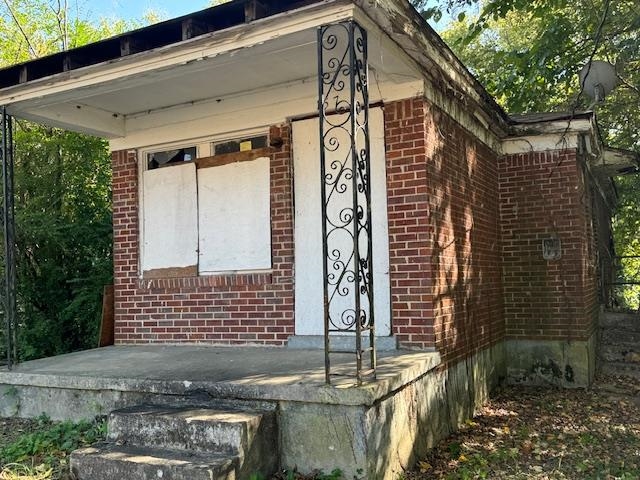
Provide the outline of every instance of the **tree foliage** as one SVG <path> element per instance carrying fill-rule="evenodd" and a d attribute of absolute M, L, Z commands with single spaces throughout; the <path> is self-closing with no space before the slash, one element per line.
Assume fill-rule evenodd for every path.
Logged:
<path fill-rule="evenodd" d="M 451 24 L 442 35 L 462 61 L 506 110 L 511 113 L 542 111 L 559 111 L 572 112 L 595 109 L 603 140 L 610 146 L 640 152 L 640 29 L 640 4 L 635 0 L 444 0 L 424 10 L 425 17 L 436 17 L 444 12 L 460 12 L 459 20 Z M 640 255 L 640 174 L 615 178 L 620 201 L 613 223 L 617 255 Z M 591 60 L 605 60 L 615 65 L 618 77 L 618 86 L 601 105 L 595 105 L 587 92 L 583 92 L 578 77 L 579 70 Z M 627 304 L 637 308 L 640 288 L 627 290 Z M 476 15 L 465 15 L 472 5 L 477 9 Z M 629 265 L 624 275 L 631 277 L 635 273 Z"/>
<path fill-rule="evenodd" d="M 99 139 L 22 122 L 18 122 L 16 133 L 16 220 L 18 264 L 19 305 L 21 309 L 19 346 L 23 359 L 57 354 L 95 346 L 100 315 L 103 286 L 111 283 L 112 271 L 111 249 L 112 239 L 110 188 L 110 161 L 105 142 Z"/>
<path fill-rule="evenodd" d="M 112 282 L 111 181 L 110 162 L 106 142 L 97 138 L 42 126 L 19 120 L 15 123 L 15 172 L 19 331 L 18 350 L 22 359 L 36 358 L 96 346 L 103 286 Z M 14 64 L 85 44 L 133 28 L 136 24 L 115 20 L 91 22 L 81 18 L 82 12 L 79 3 L 70 4 L 65 0 L 0 0 L 0 66 Z"/>

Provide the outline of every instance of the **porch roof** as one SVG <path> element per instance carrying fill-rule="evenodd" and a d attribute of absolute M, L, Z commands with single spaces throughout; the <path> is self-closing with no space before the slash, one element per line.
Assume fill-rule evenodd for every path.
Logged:
<path fill-rule="evenodd" d="M 369 30 L 369 59 L 374 84 L 370 88 L 372 102 L 390 96 L 381 85 L 397 85 L 430 80 L 438 90 L 455 92 L 464 98 L 470 112 L 502 136 L 507 130 L 509 119 L 492 98 L 406 0 L 385 0 L 375 3 L 358 0 L 235 0 L 228 3 L 82 47 L 0 70 L 0 105 L 7 105 L 9 114 L 47 124 L 113 139 L 127 136 L 133 123 L 142 116 L 204 102 L 220 102 L 227 98 L 274 87 L 302 83 L 315 84 L 317 76 L 317 59 L 316 30 L 319 25 L 354 19 Z M 423 93 L 422 87 L 412 87 L 404 98 Z M 315 113 L 315 105 L 299 112 L 293 114 L 303 115 Z"/>

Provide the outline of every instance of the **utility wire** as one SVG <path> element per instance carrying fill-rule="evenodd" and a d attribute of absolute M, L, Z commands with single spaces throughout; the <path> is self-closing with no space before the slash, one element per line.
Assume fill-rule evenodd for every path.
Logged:
<path fill-rule="evenodd" d="M 589 57 L 587 64 L 587 71 L 584 78 L 586 79 L 590 71 L 592 65 L 593 59 L 599 48 L 603 30 L 610 10 L 610 0 L 605 0 L 604 5 L 604 11 L 594 38 L 594 46 Z M 581 97 L 584 92 L 585 82 L 581 80 L 580 85 L 580 89 L 571 110 L 571 114 L 567 123 L 567 125 L 560 139 L 559 144 L 566 144 L 566 137 L 571 126 L 572 121 L 578 108 Z M 549 178 L 553 175 L 556 169 L 561 166 L 563 160 L 562 156 L 559 161 L 549 172 Z"/>
<path fill-rule="evenodd" d="M 29 38 L 23 28 L 8 1 L 9 0 L 3 0 L 14 22 L 20 31 L 25 40 L 26 40 L 27 46 L 33 58 L 37 58 L 38 55 L 35 49 L 32 45 Z"/>

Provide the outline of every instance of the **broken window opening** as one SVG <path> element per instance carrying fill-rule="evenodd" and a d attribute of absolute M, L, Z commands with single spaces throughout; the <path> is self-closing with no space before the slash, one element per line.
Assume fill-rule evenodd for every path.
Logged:
<path fill-rule="evenodd" d="M 268 147 L 268 139 L 267 135 L 251 137 L 212 143 L 214 155 L 219 155 L 246 151 L 250 151 L 256 149 Z"/>
<path fill-rule="evenodd" d="M 195 160 L 197 157 L 197 146 L 191 146 L 182 148 L 155 152 L 147 154 L 147 166 L 148 170 L 151 170 L 162 167 L 179 164 L 189 161 Z"/>

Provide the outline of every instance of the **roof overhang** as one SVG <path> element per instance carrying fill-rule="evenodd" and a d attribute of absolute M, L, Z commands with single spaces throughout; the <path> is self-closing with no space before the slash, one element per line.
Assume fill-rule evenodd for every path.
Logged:
<path fill-rule="evenodd" d="M 405 85 L 404 96 L 431 95 L 441 106 L 453 98 L 462 107 L 458 109 L 496 138 L 506 135 L 508 121 L 506 115 L 409 3 L 405 0 L 381 0 L 377 2 L 342 0 L 259 0 L 238 0 L 201 12 L 123 35 L 95 45 L 108 45 L 117 41 L 121 48 L 108 59 L 95 63 L 88 60 L 75 69 L 69 59 L 93 56 L 93 61 L 101 59 L 92 46 L 82 55 L 73 50 L 0 71 L 0 105 L 6 105 L 11 115 L 50 125 L 113 139 L 127 137 L 140 126 L 142 117 L 186 106 L 218 101 L 255 92 L 304 83 L 311 85 L 317 83 L 317 26 L 354 19 L 369 31 L 370 97 L 372 101 L 394 100 L 384 86 Z M 217 18 L 214 14 L 235 5 L 255 5 L 265 5 L 262 18 L 247 17 L 221 29 L 200 34 L 194 26 L 203 18 Z M 139 38 L 152 38 L 155 29 L 171 31 L 169 23 L 182 26 L 183 34 L 194 36 L 151 48 L 132 50 Z M 296 111 L 293 115 L 312 114 L 317 109 L 315 101 Z M 127 142 L 114 142 L 122 147 Z"/>
<path fill-rule="evenodd" d="M 209 100 L 214 100 L 296 82 L 315 82 L 317 78 L 317 27 L 324 24 L 359 18 L 366 23 L 367 19 L 352 2 L 335 0 L 307 5 L 297 9 L 172 44 L 11 86 L 0 90 L 0 105 L 7 105 L 9 114 L 54 126 L 110 138 L 124 137 L 127 133 L 127 120 L 151 113 Z M 369 48 L 370 68 L 374 71 L 377 82 L 399 83 L 420 77 L 409 59 L 399 54 L 397 45 L 376 30 Z"/>
<path fill-rule="evenodd" d="M 616 204 L 617 196 L 613 180 L 616 176 L 640 172 L 640 155 L 635 152 L 607 147 L 602 140 L 594 112 L 561 113 L 539 113 L 513 116 L 514 123 L 511 136 L 503 140 L 503 154 L 525 153 L 533 151 L 576 149 L 583 159 L 589 173 L 594 179 L 601 194 L 611 207 Z"/>
<path fill-rule="evenodd" d="M 578 148 L 580 135 L 587 133 L 594 133 L 593 112 L 582 112 L 573 114 L 541 114 L 513 115 L 510 137 L 503 139 L 503 154 L 510 154 L 525 153 L 533 151 L 560 150 L 570 148 Z"/>

